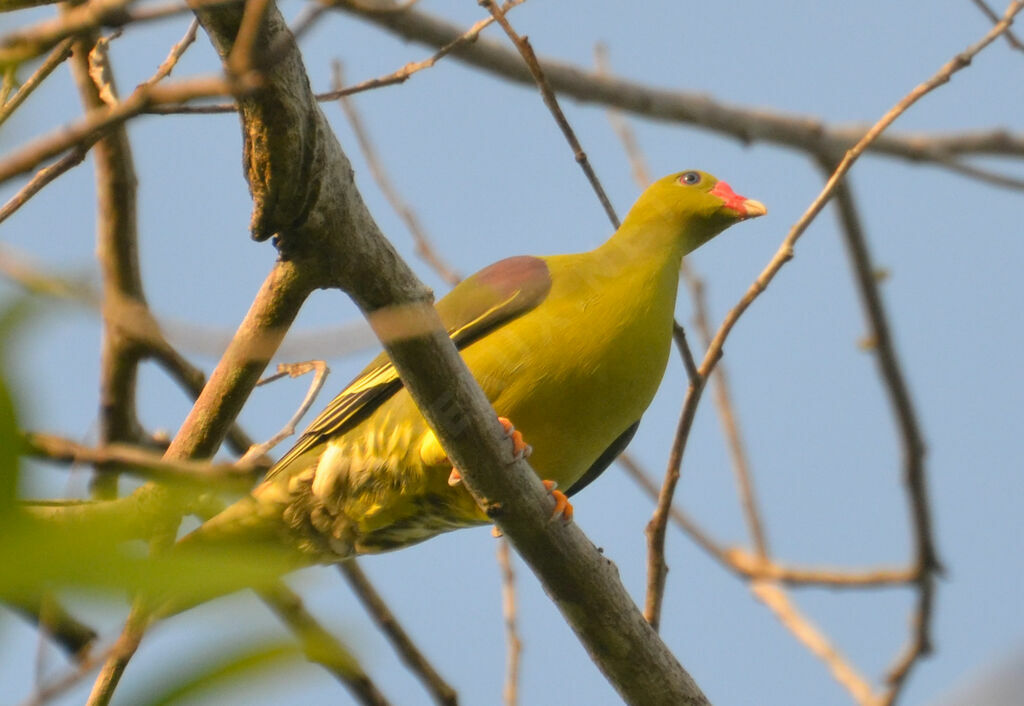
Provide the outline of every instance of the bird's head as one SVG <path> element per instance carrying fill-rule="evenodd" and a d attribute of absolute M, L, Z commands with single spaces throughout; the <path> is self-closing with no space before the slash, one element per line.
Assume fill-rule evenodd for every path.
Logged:
<path fill-rule="evenodd" d="M 661 178 L 648 187 L 633 206 L 623 224 L 623 228 L 640 232 L 668 234 L 681 244 L 683 254 L 690 252 L 735 223 L 766 214 L 766 208 L 762 203 L 736 194 L 728 184 L 705 172 L 694 170 L 688 170 Z"/>

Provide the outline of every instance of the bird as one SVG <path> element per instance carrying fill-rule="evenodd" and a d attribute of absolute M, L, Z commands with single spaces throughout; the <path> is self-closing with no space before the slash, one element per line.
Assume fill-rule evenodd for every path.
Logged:
<path fill-rule="evenodd" d="M 643 192 L 613 235 L 596 249 L 576 254 L 510 257 L 489 266 L 459 283 L 435 305 L 442 323 L 502 422 L 517 455 L 529 455 L 530 463 L 556 499 L 556 513 L 567 522 L 573 515 L 568 499 L 599 476 L 631 440 L 662 379 L 670 354 L 681 258 L 732 225 L 767 213 L 763 203 L 736 194 L 728 184 L 703 171 L 687 170 L 656 180 Z M 384 352 L 379 355 L 332 400 L 250 494 L 214 516 L 181 541 L 191 545 L 218 538 L 271 542 L 294 549 L 302 564 L 337 563 L 355 556 L 403 548 L 447 531 L 491 522 L 466 488 Z"/>

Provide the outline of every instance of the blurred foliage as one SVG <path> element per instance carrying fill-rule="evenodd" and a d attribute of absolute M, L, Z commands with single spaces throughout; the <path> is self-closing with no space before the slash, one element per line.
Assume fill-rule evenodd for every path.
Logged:
<path fill-rule="evenodd" d="M 156 525 L 169 519 L 173 527 L 179 518 L 162 516 L 159 509 L 137 506 L 187 491 L 176 484 L 169 493 L 152 493 L 144 499 L 129 497 L 111 501 L 60 501 L 19 504 L 17 498 L 19 463 L 22 447 L 15 405 L 6 382 L 6 352 L 20 330 L 39 310 L 29 297 L 16 297 L 0 309 L 0 537 L 0 599 L 22 606 L 38 604 L 43 595 L 66 588 L 100 590 L 121 598 L 127 594 L 147 596 L 150 601 L 184 608 L 247 586 L 262 586 L 295 568 L 295 556 L 283 548 L 249 544 L 192 545 L 185 551 L 175 549 L 152 556 L 143 542 L 134 539 L 143 536 L 138 526 L 148 520 Z M 176 503 L 168 504 L 172 512 L 182 507 Z"/>
<path fill-rule="evenodd" d="M 126 694 L 118 701 L 142 706 L 169 706 L 173 704 L 191 703 L 204 692 L 217 688 L 229 688 L 254 675 L 264 676 L 269 670 L 291 668 L 301 663 L 302 653 L 297 645 L 278 642 L 270 642 L 256 646 L 226 646 L 218 650 L 215 659 L 203 654 L 193 660 L 192 668 L 183 673 L 176 669 L 167 669 L 172 678 L 162 680 L 158 678 L 147 681 L 144 693 Z"/>

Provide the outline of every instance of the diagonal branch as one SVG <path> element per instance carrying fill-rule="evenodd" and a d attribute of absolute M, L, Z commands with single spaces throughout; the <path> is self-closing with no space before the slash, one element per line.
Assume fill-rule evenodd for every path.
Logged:
<path fill-rule="evenodd" d="M 931 652 L 931 623 L 936 575 L 941 569 L 935 544 L 927 492 L 924 462 L 925 446 L 907 384 L 897 357 L 888 321 L 874 275 L 875 271 L 849 182 L 842 182 L 835 190 L 841 227 L 859 291 L 867 316 L 880 373 L 885 383 L 903 443 L 903 478 L 907 491 L 915 551 L 913 578 L 917 591 L 916 607 L 911 620 L 911 634 L 906 648 L 889 673 L 889 688 L 882 703 L 890 704 L 895 700 L 916 661 Z M 828 169 L 827 162 L 822 160 L 823 169 Z"/>
<path fill-rule="evenodd" d="M 504 30 L 522 57 L 532 77 L 540 91 L 544 101 L 573 151 L 575 159 L 585 174 L 614 228 L 619 228 L 620 221 L 592 167 L 587 156 L 563 113 L 553 90 L 537 58 L 527 37 L 519 35 L 512 27 L 505 16 L 505 11 L 491 0 L 480 0 L 480 4 L 486 8 Z"/>
<path fill-rule="evenodd" d="M 0 126 L 4 123 L 7 119 L 50 74 L 71 55 L 72 39 L 65 39 L 56 46 L 36 70 L 19 88 L 8 100 L 0 105 Z"/>

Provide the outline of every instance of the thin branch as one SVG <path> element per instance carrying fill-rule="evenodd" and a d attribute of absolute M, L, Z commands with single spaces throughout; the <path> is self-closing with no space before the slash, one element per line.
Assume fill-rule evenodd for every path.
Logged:
<path fill-rule="evenodd" d="M 152 21 L 190 12 L 195 8 L 210 7 L 235 3 L 239 0 L 193 0 L 189 3 L 174 0 L 161 4 L 155 3 L 136 9 L 127 8 L 136 0 L 93 0 L 76 6 L 57 18 L 49 19 L 0 37 L 0 66 L 11 64 L 17 65 L 49 50 L 64 39 L 94 31 L 102 27 L 122 27 L 130 24 Z"/>
<path fill-rule="evenodd" d="M 4 600 L 19 612 L 35 622 L 40 629 L 42 635 L 51 639 L 63 648 L 77 664 L 87 660 L 98 636 L 93 628 L 77 619 L 60 604 L 53 595 L 45 594 L 15 600 L 8 598 Z"/>
<path fill-rule="evenodd" d="M 158 68 L 156 72 L 146 83 L 152 85 L 168 77 L 171 73 L 185 52 L 195 41 L 199 24 L 197 19 L 193 19 L 181 40 L 173 45 L 167 57 Z"/>
<path fill-rule="evenodd" d="M 679 479 L 682 459 L 698 404 L 707 380 L 706 375 L 699 373 L 689 382 L 682 409 L 672 444 L 664 480 L 658 496 L 655 511 L 645 530 L 648 542 L 647 563 L 647 576 L 644 611 L 644 617 L 655 630 L 659 629 L 662 604 L 668 569 L 664 556 L 666 529 L 675 489 Z"/>
<path fill-rule="evenodd" d="M 325 630 L 305 608 L 301 598 L 282 583 L 278 583 L 273 586 L 256 590 L 260 596 L 300 640 L 304 652 L 309 660 L 321 665 L 337 678 L 349 691 L 358 703 L 368 706 L 387 706 L 388 702 L 350 651 L 335 637 Z"/>
<path fill-rule="evenodd" d="M 494 22 L 493 16 L 479 21 L 447 43 L 427 59 L 409 63 L 396 71 L 381 77 L 366 80 L 354 85 L 314 95 L 318 102 L 327 102 L 369 90 L 403 83 L 419 71 L 430 68 L 456 48 L 476 41 L 481 31 Z M 215 104 L 191 106 L 180 104 L 159 105 L 148 108 L 145 112 L 157 114 L 216 114 L 237 112 L 238 108 L 236 103 Z M 294 31 L 296 38 L 321 13 L 312 11 L 295 23 Z M 507 0 L 502 6 L 506 13 L 526 0 Z M 331 9 L 326 5 L 316 5 L 321 11 Z M 396 12 L 405 8 L 396 8 Z"/>
<path fill-rule="evenodd" d="M 313 370 L 315 374 L 306 395 L 297 410 L 280 431 L 265 442 L 254 445 L 248 449 L 239 461 L 241 465 L 257 458 L 264 457 L 267 452 L 283 440 L 295 433 L 296 427 L 317 397 L 325 382 L 330 370 L 324 361 L 317 360 L 300 363 L 282 363 L 277 366 L 277 374 L 270 376 L 259 381 L 256 385 L 262 385 L 277 379 L 285 375 L 295 378 Z"/>
<path fill-rule="evenodd" d="M 943 165 L 960 174 L 969 176 L 979 181 L 1000 187 L 1019 191 L 1024 190 L 1024 179 L 1005 174 L 973 165 L 963 159 L 953 158 L 945 155 L 937 154 L 932 159 L 935 163 Z"/>
<path fill-rule="evenodd" d="M 895 568 L 889 567 L 859 570 L 798 567 L 778 563 L 735 547 L 726 547 L 711 537 L 688 515 L 673 503 L 669 511 L 669 518 L 702 549 L 726 569 L 741 578 L 773 581 L 797 588 L 802 587 L 854 588 L 896 586 L 904 586 L 915 582 L 917 573 L 914 568 Z M 630 454 L 626 451 L 617 459 L 619 463 L 653 501 L 659 497 L 659 487 Z"/>
<path fill-rule="evenodd" d="M 554 91 L 548 81 L 527 37 L 518 35 L 507 20 L 503 9 L 491 0 L 479 0 L 480 4 L 487 9 L 504 30 L 522 57 L 539 89 L 544 101 L 574 153 L 574 157 L 585 174 L 614 228 L 619 228 L 620 221 L 611 203 L 575 134 L 561 109 Z"/>
<path fill-rule="evenodd" d="M 18 30 L 7 35 L 0 39 L 0 65 L 17 65 L 47 51 L 66 38 L 96 30 L 104 26 L 119 26 L 131 21 L 126 7 L 135 0 L 93 0 L 93 1 L 69 8 L 58 17 L 41 22 L 33 26 Z"/>
<path fill-rule="evenodd" d="M 377 592 L 354 559 L 339 564 L 338 568 L 370 616 L 392 644 L 401 659 L 419 679 L 427 689 L 435 702 L 444 706 L 455 706 L 458 701 L 456 692 L 430 663 L 423 653 L 416 646 L 382 598 Z"/>
<path fill-rule="evenodd" d="M 115 324 L 124 308 L 147 311 L 138 258 L 137 233 L 137 180 L 127 131 L 122 122 L 108 131 L 92 145 L 97 202 L 96 257 L 101 272 L 102 290 L 101 310 L 103 321 L 101 348 L 98 438 L 100 445 L 137 442 L 143 436 L 136 409 L 136 384 L 142 349 Z M 91 32 L 76 39 L 70 65 L 85 112 L 116 106 L 118 99 L 113 73 L 106 49 L 108 41 Z M 93 478 L 90 488 L 95 497 L 109 499 L 117 496 L 118 476 L 116 472 L 98 472 Z M 62 4 L 62 16 L 66 17 L 76 9 Z"/>
<path fill-rule="evenodd" d="M 227 484 L 229 488 L 248 490 L 261 473 L 265 472 L 268 465 L 216 463 L 188 460 L 166 460 L 163 455 L 142 447 L 119 443 L 111 443 L 103 446 L 91 447 L 65 438 L 43 433 L 28 432 L 23 434 L 26 455 L 58 463 L 75 465 L 85 463 L 95 465 L 105 471 L 124 471 L 134 473 L 144 478 L 173 482 L 190 482 L 206 486 L 214 484 Z"/>
<path fill-rule="evenodd" d="M 3 73 L 2 82 L 0 82 L 0 105 L 6 104 L 14 89 L 16 82 L 16 67 L 12 65 L 3 67 L 2 72 Z"/>
<path fill-rule="evenodd" d="M 522 643 L 518 633 L 517 622 L 515 575 L 508 543 L 503 537 L 497 540 L 497 556 L 502 578 L 502 611 L 505 628 L 506 642 L 506 675 L 503 690 L 503 702 L 505 706 L 515 706 L 518 702 L 518 689 Z"/>
<path fill-rule="evenodd" d="M 999 22 L 1000 17 L 996 12 L 992 10 L 984 0 L 972 0 L 975 6 L 993 22 Z M 1016 36 L 1012 31 L 1008 30 L 1004 33 L 1004 38 L 1011 47 L 1019 51 L 1024 51 L 1024 44 Z"/>
<path fill-rule="evenodd" d="M 684 327 L 676 321 L 673 321 L 673 339 L 683 361 L 688 378 L 691 384 L 698 380 L 700 376 L 692 351 L 687 339 Z"/>
<path fill-rule="evenodd" d="M 96 651 L 79 661 L 64 674 L 38 687 L 30 697 L 21 702 L 21 706 L 42 706 L 53 701 L 57 697 L 79 684 L 99 665 L 111 655 L 116 645 L 112 645 L 105 649 Z"/>
<path fill-rule="evenodd" d="M 804 115 L 728 105 L 699 94 L 661 89 L 626 80 L 603 76 L 574 65 L 543 58 L 539 63 L 553 90 L 584 102 L 595 102 L 651 118 L 693 125 L 749 143 L 758 141 L 795 147 L 811 154 L 844 152 L 862 139 L 868 127 L 859 125 L 837 126 Z M 865 145 L 873 152 L 917 162 L 931 162 L 936 155 L 948 157 L 970 153 L 1024 156 L 1024 134 L 997 130 L 940 134 L 918 133 L 890 133 Z M 414 8 L 403 12 L 382 12 L 360 7 L 347 0 L 336 0 L 335 7 L 359 16 L 407 39 L 434 46 L 447 44 L 462 31 L 456 25 Z M 535 81 L 516 52 L 508 50 L 498 42 L 482 39 L 451 53 L 459 60 L 520 83 L 531 84 Z"/>
<path fill-rule="evenodd" d="M 886 387 L 902 440 L 903 454 L 903 479 L 907 491 L 915 551 L 914 567 L 917 598 L 910 638 L 903 654 L 892 668 L 888 680 L 890 693 L 886 694 L 885 704 L 894 701 L 917 659 L 931 652 L 930 627 L 936 575 L 941 569 L 935 546 L 930 509 L 928 501 L 924 463 L 925 445 L 905 378 L 896 354 L 888 320 L 874 274 L 876 267 L 872 261 L 851 188 L 848 182 L 838 184 L 835 192 L 841 228 L 869 324 L 880 373 Z M 823 158 L 822 167 L 827 172 L 831 166 Z"/>
<path fill-rule="evenodd" d="M 50 53 L 36 70 L 19 88 L 10 99 L 0 105 L 0 126 L 4 123 L 8 118 L 51 73 L 71 55 L 72 40 L 68 38 L 60 42 Z M 12 76 L 15 69 L 11 68 Z"/>
<path fill-rule="evenodd" d="M 263 23 L 270 0 L 247 0 L 244 5 L 241 20 L 231 49 L 224 63 L 226 71 L 236 80 L 248 81 L 258 77 L 251 77 L 250 73 L 255 69 L 254 58 L 255 45 Z"/>
<path fill-rule="evenodd" d="M 414 240 L 416 253 L 448 284 L 453 286 L 463 279 L 461 275 L 447 264 L 439 254 L 415 213 L 402 198 L 391 181 L 371 141 L 353 101 L 344 95 L 340 95 L 339 102 L 351 126 L 372 175 L 381 191 L 393 209 L 405 223 Z M 343 84 L 342 65 L 336 60 L 332 65 L 334 91 L 341 91 Z"/>
<path fill-rule="evenodd" d="M 226 95 L 231 90 L 226 82 L 218 78 L 197 78 L 164 85 L 141 85 L 124 100 L 113 107 L 90 111 L 82 120 L 29 143 L 0 162 L 0 183 L 35 168 L 40 164 L 76 146 L 90 147 L 108 130 L 141 113 L 149 105 L 167 102 L 173 103 L 197 98 Z"/>
<path fill-rule="evenodd" d="M 78 146 L 71 148 L 67 154 L 57 161 L 41 169 L 13 196 L 0 208 L 0 224 L 19 209 L 46 186 L 67 171 L 83 162 L 88 153 L 88 147 Z"/>
<path fill-rule="evenodd" d="M 877 702 L 870 684 L 828 640 L 809 619 L 802 615 L 788 597 L 785 592 L 771 582 L 755 581 L 750 586 L 752 593 L 773 611 L 776 616 L 807 648 L 827 665 L 834 678 L 850 693 L 860 705 L 869 706 Z"/>
<path fill-rule="evenodd" d="M 310 2 L 305 5 L 293 22 L 290 29 L 295 41 L 298 42 L 323 16 L 329 9 L 328 5 L 317 2 Z"/>

